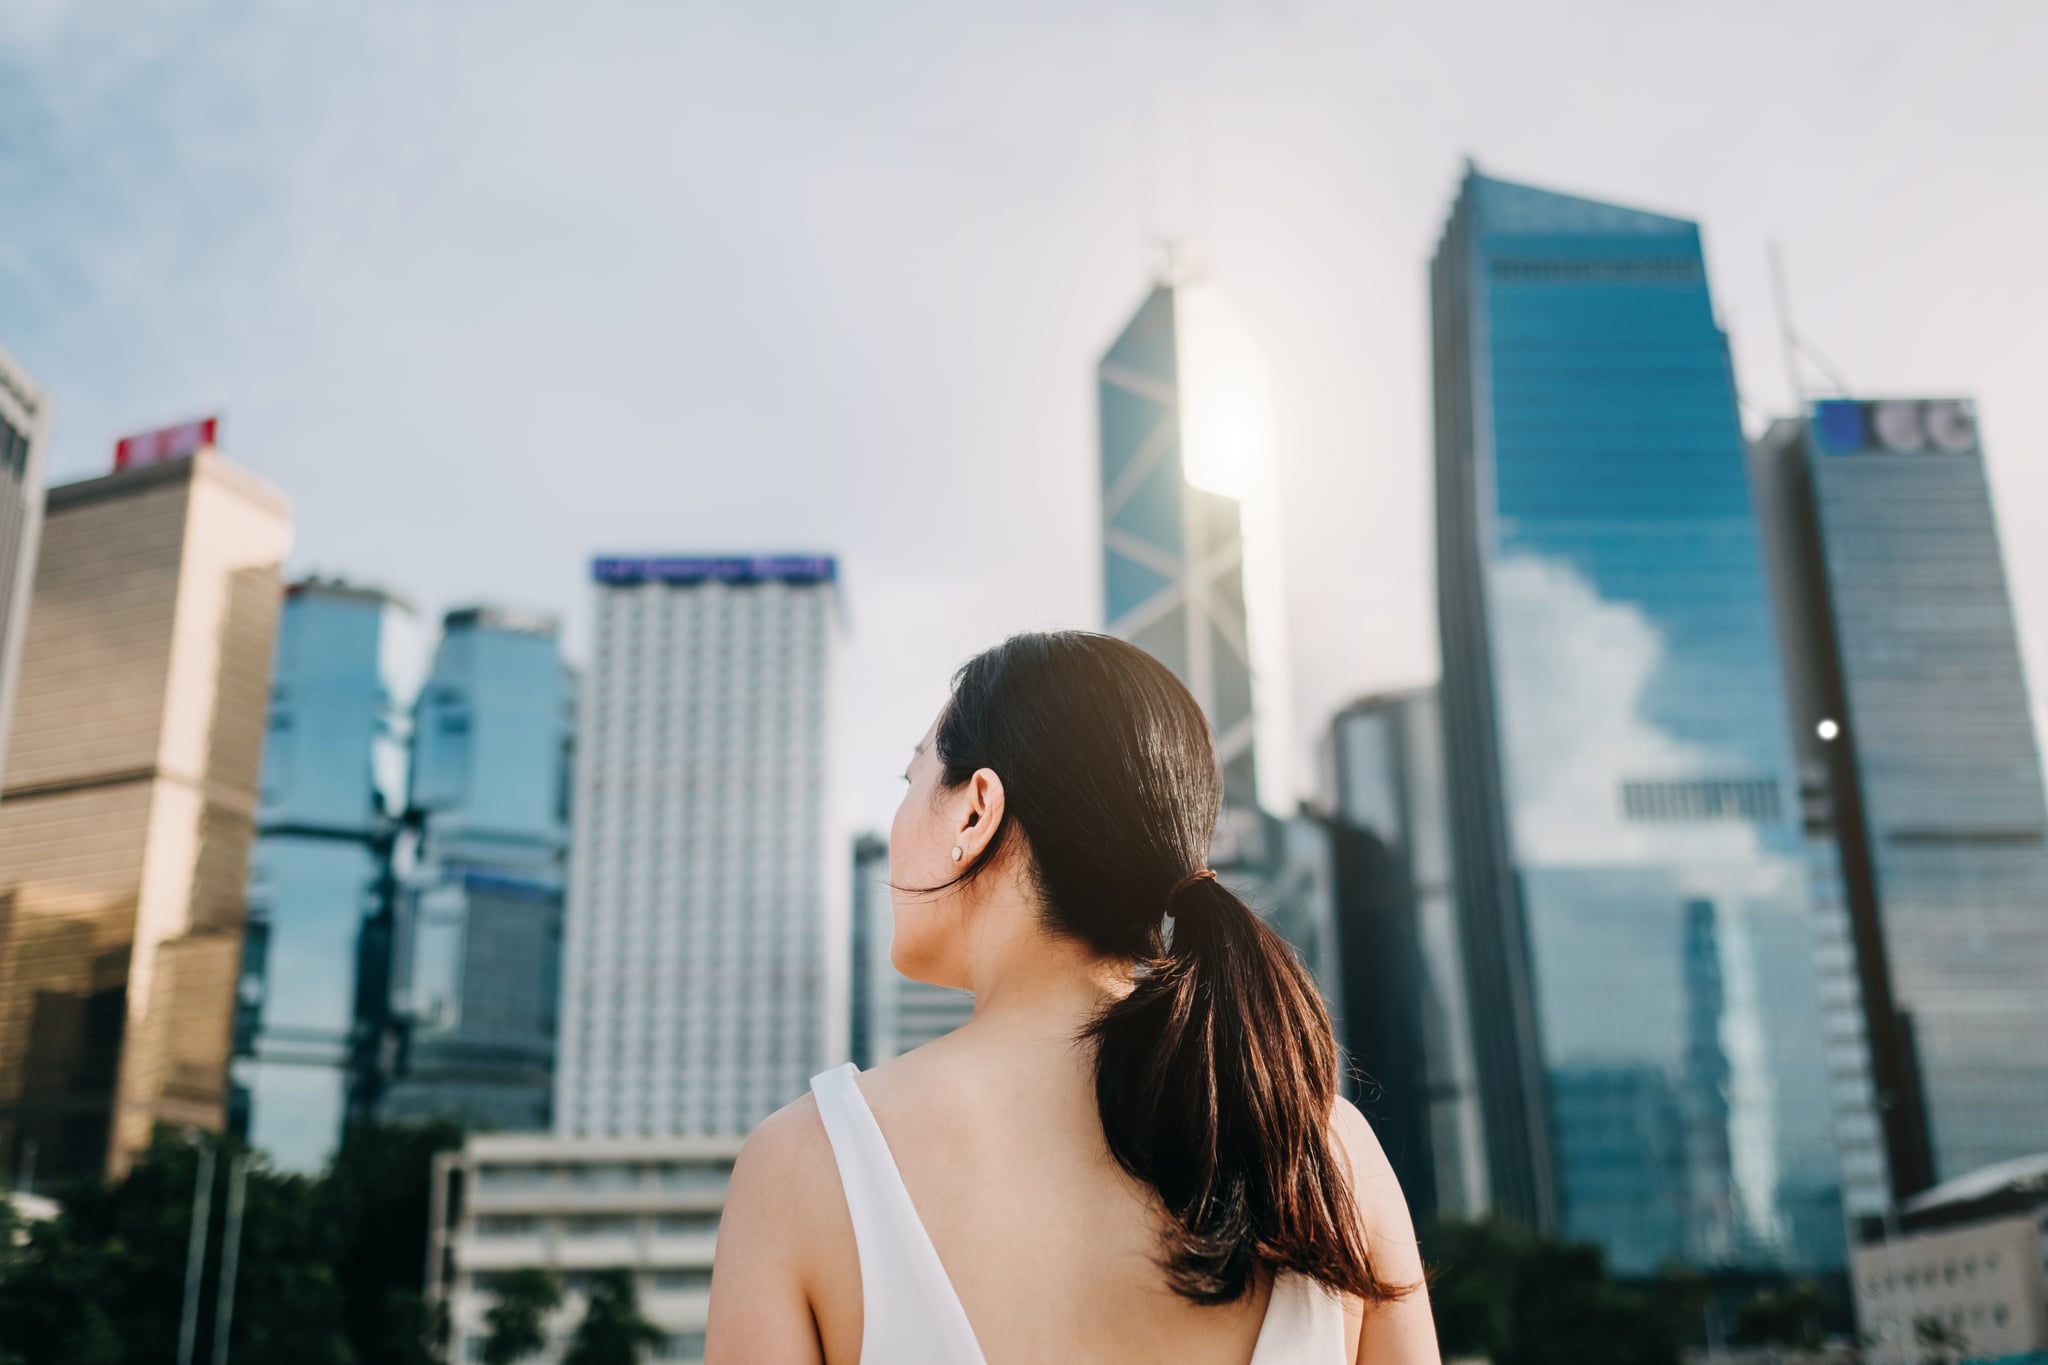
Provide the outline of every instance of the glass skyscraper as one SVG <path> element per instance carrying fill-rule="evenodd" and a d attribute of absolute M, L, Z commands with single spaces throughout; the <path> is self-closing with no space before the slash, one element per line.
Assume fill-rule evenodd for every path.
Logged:
<path fill-rule="evenodd" d="M 1187 685 L 1212 721 L 1229 804 L 1291 811 L 1295 796 L 1285 758 L 1291 749 L 1274 477 L 1265 381 L 1260 356 L 1211 283 L 1171 278 L 1156 285 L 1098 365 L 1103 576 L 1106 629 L 1163 661 Z"/>
<path fill-rule="evenodd" d="M 2048 1147 L 2048 807 L 1974 409 L 1966 401 L 1823 401 L 1805 418 L 1776 423 L 1751 452 L 1767 544 L 1772 553 L 1796 742 L 1806 763 L 1825 777 L 1822 816 L 1838 841 L 1889 1160 L 1897 1197 Z"/>
<path fill-rule="evenodd" d="M 1695 223 L 1502 182 L 1469 170 L 1432 267 L 1440 617 L 1451 834 L 1493 1201 L 1508 1214 L 1601 1246 L 1619 1271 L 1642 1274 L 1667 1263 L 1767 1269 L 1838 1266 L 1842 1253 L 1840 1186 L 1814 964 L 1813 849 L 1801 829 L 1775 648 L 1726 343 L 1714 316 Z"/>
<path fill-rule="evenodd" d="M 391 852 L 404 802 L 407 720 L 417 638 L 412 608 L 380 591 L 315 579 L 288 588 L 279 628 L 265 743 L 257 841 L 252 860 L 233 1074 L 238 1128 L 282 1170 L 316 1170 L 337 1145 L 352 1102 L 363 1104 L 361 1071 L 376 1040 L 363 1034 L 377 1025 L 387 975 L 378 926 L 388 921 L 392 897 Z"/>
<path fill-rule="evenodd" d="M 561 657 L 553 618 L 489 608 L 450 611 L 414 717 L 410 806 L 418 839 L 417 860 L 403 896 L 396 970 L 405 1043 L 380 1111 L 394 1118 L 449 1117 L 470 1125 L 504 1131 L 543 1130 L 551 1123 L 575 698 L 574 676 Z"/>
<path fill-rule="evenodd" d="M 1419 1220 L 1434 1215 L 1477 1218 L 1489 1205 L 1479 1096 L 1472 1053 L 1471 1008 L 1451 879 L 1440 712 L 1434 688 L 1369 697 L 1337 713 L 1324 749 L 1323 798 L 1331 829 L 1336 875 L 1338 953 L 1342 988 L 1332 1011 L 1353 1072 L 1352 1096 L 1371 1120 Z"/>

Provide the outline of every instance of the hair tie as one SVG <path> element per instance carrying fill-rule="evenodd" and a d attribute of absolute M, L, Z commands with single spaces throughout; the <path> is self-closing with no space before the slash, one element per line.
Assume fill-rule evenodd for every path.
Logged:
<path fill-rule="evenodd" d="M 1216 880 L 1218 874 L 1212 869 L 1204 868 L 1192 872 L 1176 883 L 1166 898 L 1166 904 L 1169 914 L 1183 892 L 1199 882 Z"/>

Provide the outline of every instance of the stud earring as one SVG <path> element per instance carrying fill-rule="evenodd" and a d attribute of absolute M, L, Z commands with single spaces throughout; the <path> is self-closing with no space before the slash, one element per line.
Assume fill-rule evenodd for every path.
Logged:
<path fill-rule="evenodd" d="M 951 858 L 954 863 L 959 863 L 965 854 L 962 846 L 956 845 L 951 849 Z"/>

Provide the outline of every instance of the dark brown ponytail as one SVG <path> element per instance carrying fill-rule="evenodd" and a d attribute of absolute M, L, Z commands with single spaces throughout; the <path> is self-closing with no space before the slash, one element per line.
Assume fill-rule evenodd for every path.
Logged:
<path fill-rule="evenodd" d="M 1374 1273 L 1344 1163 L 1330 1135 L 1339 1064 L 1331 1024 L 1316 986 L 1289 946 L 1229 889 L 1203 872 L 1221 805 L 1221 784 L 1207 722 L 1190 694 L 1165 667 L 1132 645 L 1099 635 L 1066 632 L 1017 636 L 964 666 L 936 736 L 945 783 L 955 787 L 986 766 L 1003 778 L 1008 816 L 980 860 L 961 874 L 970 880 L 1015 838 L 1024 839 L 1049 928 L 1136 966 L 1136 987 L 1091 1024 L 1099 1111 L 1110 1152 L 1126 1171 L 1156 1192 L 1169 1222 L 1161 1258 L 1175 1292 L 1200 1303 L 1235 1302 L 1264 1274 L 1290 1270 L 1373 1304 L 1404 1294 Z"/>

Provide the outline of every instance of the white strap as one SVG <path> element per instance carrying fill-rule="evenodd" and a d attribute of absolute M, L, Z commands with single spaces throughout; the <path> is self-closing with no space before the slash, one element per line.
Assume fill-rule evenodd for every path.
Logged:
<path fill-rule="evenodd" d="M 899 1362 L 903 1365 L 985 1365 L 985 1359 L 964 1310 L 912 1202 L 883 1135 L 855 1080 L 856 1068 L 850 1063 L 812 1078 L 812 1090 L 835 1157 L 855 1233 L 861 1274 L 864 1322 L 862 1362 Z"/>

